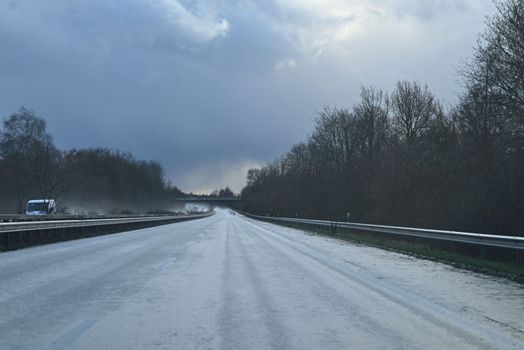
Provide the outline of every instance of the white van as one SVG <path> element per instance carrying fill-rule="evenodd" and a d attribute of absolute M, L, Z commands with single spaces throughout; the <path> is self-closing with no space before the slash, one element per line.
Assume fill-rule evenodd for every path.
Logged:
<path fill-rule="evenodd" d="M 29 200 L 26 206 L 26 212 L 25 210 L 26 215 L 44 215 L 53 214 L 55 211 L 55 200 L 53 199 L 46 200 L 42 199 L 37 199 L 39 200 Z"/>

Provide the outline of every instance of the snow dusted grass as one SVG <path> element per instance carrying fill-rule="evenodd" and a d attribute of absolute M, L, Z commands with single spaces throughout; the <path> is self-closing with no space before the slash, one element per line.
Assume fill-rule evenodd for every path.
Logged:
<path fill-rule="evenodd" d="M 347 231 L 339 231 L 336 233 L 329 232 L 329 230 L 305 229 L 299 225 L 279 225 L 298 228 L 305 231 L 328 236 L 357 243 L 362 244 L 415 256 L 419 258 L 442 262 L 456 267 L 478 272 L 507 278 L 524 284 L 524 267 L 511 263 L 488 260 L 478 257 L 468 256 L 450 252 L 436 248 L 432 248 L 424 244 L 413 243 L 403 240 L 383 238 L 372 234 L 362 233 L 358 233 Z M 273 224 L 280 224 L 276 222 Z"/>

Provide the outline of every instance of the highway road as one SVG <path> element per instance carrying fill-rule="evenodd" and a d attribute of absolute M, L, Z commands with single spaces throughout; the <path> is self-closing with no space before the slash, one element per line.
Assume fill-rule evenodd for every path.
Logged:
<path fill-rule="evenodd" d="M 524 349 L 524 287 L 514 282 L 457 269 L 443 264 L 302 232 L 252 220 L 225 210 L 218 210 L 214 216 L 199 220 L 0 253 L 0 349 Z"/>

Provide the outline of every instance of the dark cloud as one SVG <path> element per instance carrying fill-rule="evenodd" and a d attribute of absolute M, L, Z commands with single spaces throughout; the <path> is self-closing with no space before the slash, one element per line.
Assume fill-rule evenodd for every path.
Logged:
<path fill-rule="evenodd" d="M 465 57 L 492 6 L 490 1 L 409 1 L 277 0 L 264 2 L 223 0 L 166 0 L 153 2 L 145 0 L 57 0 L 50 2 L 32 0 L 0 1 L 0 115 L 6 117 L 21 105 L 29 106 L 46 118 L 57 143 L 62 148 L 104 146 L 131 151 L 141 158 L 161 160 L 172 181 L 187 191 L 197 191 L 232 185 L 236 191 L 242 186 L 245 169 L 270 160 L 304 138 L 311 129 L 313 114 L 325 105 L 348 106 L 357 99 L 359 84 L 373 84 L 389 89 L 398 78 L 426 80 L 440 97 L 452 100 L 457 88 L 453 74 L 460 57 Z"/>

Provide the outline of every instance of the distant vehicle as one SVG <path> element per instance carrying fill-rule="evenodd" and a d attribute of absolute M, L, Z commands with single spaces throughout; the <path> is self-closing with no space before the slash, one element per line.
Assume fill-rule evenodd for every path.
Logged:
<path fill-rule="evenodd" d="M 185 210 L 187 213 L 188 214 L 199 214 L 207 212 L 209 210 L 205 207 L 200 205 L 189 204 L 187 204 L 186 203 Z"/>
<path fill-rule="evenodd" d="M 39 199 L 37 200 L 29 200 L 26 207 L 26 212 L 25 210 L 26 215 L 43 215 L 54 214 L 56 207 L 54 199 Z"/>

